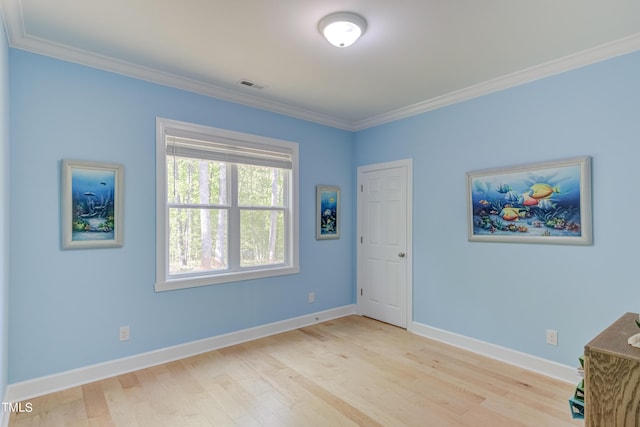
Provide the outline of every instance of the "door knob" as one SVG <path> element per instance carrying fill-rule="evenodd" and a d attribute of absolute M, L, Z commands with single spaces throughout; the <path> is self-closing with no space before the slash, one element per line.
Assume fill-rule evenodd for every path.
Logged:
<path fill-rule="evenodd" d="M 399 257 L 404 258 L 406 254 L 404 253 L 406 252 L 400 252 L 398 255 Z"/>

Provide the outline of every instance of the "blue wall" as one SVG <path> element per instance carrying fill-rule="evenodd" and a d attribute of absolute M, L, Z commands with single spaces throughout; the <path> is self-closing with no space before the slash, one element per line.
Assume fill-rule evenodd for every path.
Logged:
<path fill-rule="evenodd" d="M 357 166 L 405 158 L 414 158 L 414 321 L 569 365 L 575 365 L 584 345 L 599 332 L 627 311 L 640 311 L 640 287 L 637 282 L 639 228 L 634 219 L 640 208 L 640 199 L 636 191 L 640 182 L 640 78 L 640 53 L 634 53 L 507 90 L 360 132 L 356 136 L 355 158 Z M 467 241 L 466 195 L 466 171 L 567 158 L 583 155 L 592 156 L 594 246 L 564 246 L 521 244 L 471 243 Z M 558 329 L 560 344 L 556 347 L 545 344 L 545 329 Z"/>
<path fill-rule="evenodd" d="M 3 402 L 7 383 L 8 361 L 8 337 L 9 331 L 8 324 L 9 272 L 9 199 L 10 190 L 9 181 L 9 140 L 9 53 L 8 44 L 5 34 L 4 22 L 0 19 L 0 398 Z"/>
<path fill-rule="evenodd" d="M 353 199 L 354 178 L 352 133 L 137 80 L 17 50 L 10 49 L 11 100 L 11 205 L 10 286 L 9 383 L 17 382 L 126 356 L 354 303 L 354 254 L 352 238 L 320 242 L 315 240 L 315 185 L 340 185 L 345 200 Z M 155 294 L 155 120 L 157 116 L 292 141 L 300 144 L 300 274 Z M 125 167 L 125 190 L 124 247 L 118 249 L 60 250 L 59 165 L 63 158 L 120 163 Z M 353 207 L 344 205 L 343 229 L 354 229 Z M 131 341 L 118 342 L 118 327 L 130 325 Z M 309 291 L 316 292 L 315 304 L 306 302 Z"/>
<path fill-rule="evenodd" d="M 640 289 L 635 283 L 636 244 L 640 236 L 633 217 L 640 205 L 634 186 L 640 179 L 638 136 L 640 132 L 640 53 L 636 53 L 353 134 L 323 126 L 9 48 L 11 135 L 10 196 L 2 186 L 2 198 L 9 197 L 12 233 L 0 259 L 10 270 L 8 380 L 12 383 L 344 305 L 355 303 L 355 237 L 345 232 L 339 241 L 315 241 L 315 185 L 339 185 L 343 192 L 343 230 L 355 229 L 355 166 L 407 158 L 414 160 L 414 321 L 573 366 L 588 340 L 626 311 L 639 311 Z M 300 142 L 300 243 L 301 273 L 297 275 L 160 293 L 153 292 L 155 264 L 155 120 L 157 116 Z M 465 172 L 475 170 L 583 155 L 593 156 L 593 192 L 594 246 L 568 246 L 468 243 L 466 233 Z M 61 251 L 59 199 L 60 160 L 65 158 L 122 163 L 125 167 L 125 245 L 121 249 Z M 0 117 L 3 122 L 2 168 L 7 171 L 6 111 Z M 559 347 L 545 345 L 545 329 L 559 330 Z M 118 343 L 118 327 L 130 324 L 132 340 Z M 314 290 L 317 302 L 308 305 L 306 295 Z M 0 60 L 0 74 L 7 64 L 5 53 Z M 7 226 L 0 229 L 6 243 Z M 0 213 L 6 218 L 5 202 Z M 3 296 L 8 285 L 3 278 Z"/>

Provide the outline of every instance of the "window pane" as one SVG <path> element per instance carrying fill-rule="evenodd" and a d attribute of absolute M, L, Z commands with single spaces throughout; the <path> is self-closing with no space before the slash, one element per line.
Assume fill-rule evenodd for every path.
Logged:
<path fill-rule="evenodd" d="M 267 206 L 282 207 L 284 204 L 284 191 L 283 187 L 284 179 L 284 174 L 289 171 L 277 168 L 238 164 L 238 194 L 239 206 Z"/>
<path fill-rule="evenodd" d="M 156 118 L 156 150 L 158 199 L 156 221 L 156 290 L 161 291 L 218 284 L 295 273 L 299 272 L 298 225 L 298 144 L 289 142 L 167 119 Z"/>
<path fill-rule="evenodd" d="M 226 269 L 228 265 L 227 244 L 227 209 L 193 209 L 169 208 L 169 275 Z"/>
<path fill-rule="evenodd" d="M 240 228 L 240 248 L 241 252 L 240 257 L 240 266 L 246 267 L 275 264 L 280 264 L 284 262 L 284 212 L 277 210 L 251 210 L 241 209 Z"/>
<path fill-rule="evenodd" d="M 168 203 L 191 204 L 204 204 L 227 205 L 227 164 L 215 161 L 171 156 L 167 156 L 167 177 Z"/>

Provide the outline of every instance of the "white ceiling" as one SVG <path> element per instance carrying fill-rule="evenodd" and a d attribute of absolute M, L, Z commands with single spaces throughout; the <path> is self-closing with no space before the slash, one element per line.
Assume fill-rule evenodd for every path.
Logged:
<path fill-rule="evenodd" d="M 0 0 L 3 16 L 11 46 L 318 122 L 354 131 L 640 49 L 640 0 L 229 0 Z M 355 11 L 366 19 L 369 27 L 361 39 L 349 48 L 337 49 L 325 41 L 317 30 L 317 22 L 330 12 Z M 239 85 L 243 78 L 265 87 L 260 90 Z"/>

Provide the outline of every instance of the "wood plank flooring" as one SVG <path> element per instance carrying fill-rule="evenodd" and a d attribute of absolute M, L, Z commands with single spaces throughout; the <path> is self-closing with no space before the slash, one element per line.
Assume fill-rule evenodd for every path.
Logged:
<path fill-rule="evenodd" d="M 297 330 L 84 385 L 30 400 L 34 410 L 30 413 L 13 413 L 10 419 L 9 427 L 62 426 L 116 426 L 120 427 L 163 426 L 320 426 L 523 427 L 559 427 L 583 425 L 582 421 L 572 420 L 567 403 L 575 388 L 571 385 L 414 335 L 402 329 L 359 316 L 348 316 Z"/>

